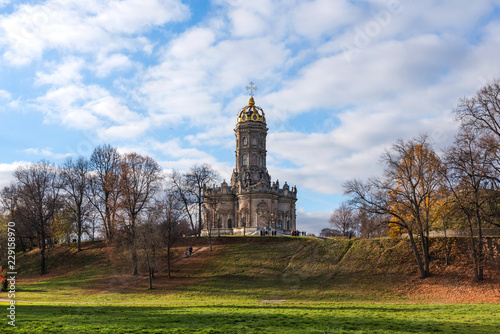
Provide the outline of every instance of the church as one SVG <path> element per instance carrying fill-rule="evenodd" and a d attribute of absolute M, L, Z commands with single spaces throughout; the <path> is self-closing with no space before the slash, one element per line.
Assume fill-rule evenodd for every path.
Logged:
<path fill-rule="evenodd" d="M 233 235 L 253 235 L 263 233 L 282 235 L 290 235 L 291 231 L 296 229 L 296 212 L 297 190 L 295 186 L 291 187 L 285 182 L 281 188 L 279 181 L 272 182 L 266 167 L 266 139 L 268 130 L 264 111 L 256 105 L 253 96 L 253 90 L 257 89 L 251 81 L 249 88 L 251 96 L 247 105 L 238 112 L 236 126 L 234 130 L 236 138 L 236 166 L 232 174 L 230 186 L 225 180 L 221 185 L 204 189 L 204 224 L 202 235 L 214 234 Z"/>

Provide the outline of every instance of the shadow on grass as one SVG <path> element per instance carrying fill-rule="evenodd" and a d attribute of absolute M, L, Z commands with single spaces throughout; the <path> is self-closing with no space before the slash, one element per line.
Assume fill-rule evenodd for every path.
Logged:
<path fill-rule="evenodd" d="M 262 332 L 277 333 L 340 332 L 403 332 L 410 333 L 433 332 L 456 332 L 493 333 L 500 327 L 500 320 L 496 315 L 500 307 L 496 305 L 346 305 L 339 304 L 327 305 L 316 304 L 312 306 L 276 304 L 272 305 L 213 305 L 151 307 L 145 306 L 66 306 L 44 305 L 18 305 L 16 310 L 17 324 L 16 332 L 99 332 L 103 333 L 122 332 L 139 332 L 156 333 L 168 331 L 179 333 L 207 332 L 214 333 L 258 333 Z"/>

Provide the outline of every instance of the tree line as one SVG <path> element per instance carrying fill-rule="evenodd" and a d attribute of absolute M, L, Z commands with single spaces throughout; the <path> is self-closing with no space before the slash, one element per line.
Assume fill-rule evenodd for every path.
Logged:
<path fill-rule="evenodd" d="M 154 277 L 156 250 L 166 245 L 170 267 L 170 248 L 180 236 L 194 235 L 199 236 L 203 226 L 203 187 L 218 181 L 218 173 L 206 164 L 192 166 L 185 174 L 176 170 L 166 174 L 153 158 L 135 153 L 120 154 L 114 146 L 102 145 L 95 148 L 90 157 L 68 158 L 61 166 L 45 161 L 23 165 L 15 170 L 12 183 L 0 191 L 1 218 L 2 228 L 9 221 L 15 222 L 16 240 L 20 250 L 25 251 L 34 247 L 40 247 L 40 274 L 46 274 L 46 248 L 57 243 L 76 241 L 78 252 L 82 249 L 82 239 L 95 240 L 98 236 L 111 244 L 125 246 L 131 253 L 133 275 L 138 273 L 138 250 L 142 250 L 150 273 Z"/>
<path fill-rule="evenodd" d="M 438 154 L 426 134 L 409 140 L 399 140 L 381 155 L 383 170 L 382 175 L 363 180 L 357 179 L 348 180 L 343 186 L 345 194 L 349 199 L 334 210 L 330 220 L 331 229 L 323 229 L 322 234 L 326 236 L 335 235 L 357 235 L 362 237 L 399 236 L 403 234 L 407 236 L 415 258 L 421 279 L 430 276 L 429 236 L 431 231 L 441 231 L 446 264 L 449 258 L 447 239 L 447 231 L 454 230 L 462 231 L 468 238 L 475 281 L 484 280 L 485 256 L 485 242 L 483 232 L 485 228 L 500 228 L 500 81 L 496 80 L 482 87 L 473 97 L 462 98 L 454 111 L 460 126 L 453 143 Z"/>

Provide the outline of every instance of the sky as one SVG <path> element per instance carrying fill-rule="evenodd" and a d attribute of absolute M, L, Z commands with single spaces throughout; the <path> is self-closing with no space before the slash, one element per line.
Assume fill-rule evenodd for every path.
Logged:
<path fill-rule="evenodd" d="M 12 181 L 12 173 L 18 166 L 43 159 L 59 164 L 68 157 L 89 156 L 96 145 L 107 143 L 117 147 L 121 153 L 135 152 L 153 157 L 166 170 L 187 170 L 195 164 L 208 163 L 228 181 L 235 164 L 235 125 L 238 111 L 248 103 L 247 85 L 253 81 L 258 88 L 254 95 L 256 104 L 264 109 L 269 129 L 267 167 L 273 179 L 298 187 L 297 228 L 316 234 L 327 225 L 330 214 L 344 200 L 342 184 L 349 179 L 371 177 L 381 173 L 380 154 L 398 139 L 408 140 L 426 132 L 438 152 L 451 143 L 458 127 L 453 111 L 462 97 L 474 95 L 479 88 L 500 76 L 500 0 L 428 0 L 415 1 L 393 0 L 353 1 L 333 0 L 252 0 L 107 0 L 71 0 L 23 1 L 0 0 L 0 188 Z"/>

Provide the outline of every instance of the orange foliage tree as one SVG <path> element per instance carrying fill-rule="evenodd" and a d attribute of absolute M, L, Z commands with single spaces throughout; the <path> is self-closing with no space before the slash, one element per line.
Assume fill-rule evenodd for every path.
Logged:
<path fill-rule="evenodd" d="M 407 233 L 422 278 L 428 277 L 430 273 L 429 266 L 430 261 L 429 250 L 429 230 L 437 218 L 436 212 L 440 195 L 442 165 L 441 161 L 428 142 L 427 136 L 421 136 L 406 142 L 402 140 L 397 141 L 393 146 L 382 155 L 382 160 L 384 167 L 383 178 L 372 178 L 366 181 L 354 180 L 349 181 L 344 184 L 345 193 L 350 196 L 352 204 L 374 213 L 390 216 L 389 226 L 392 234 L 397 234 L 403 231 Z M 420 249 L 416 246 L 418 241 L 420 245 Z"/>

